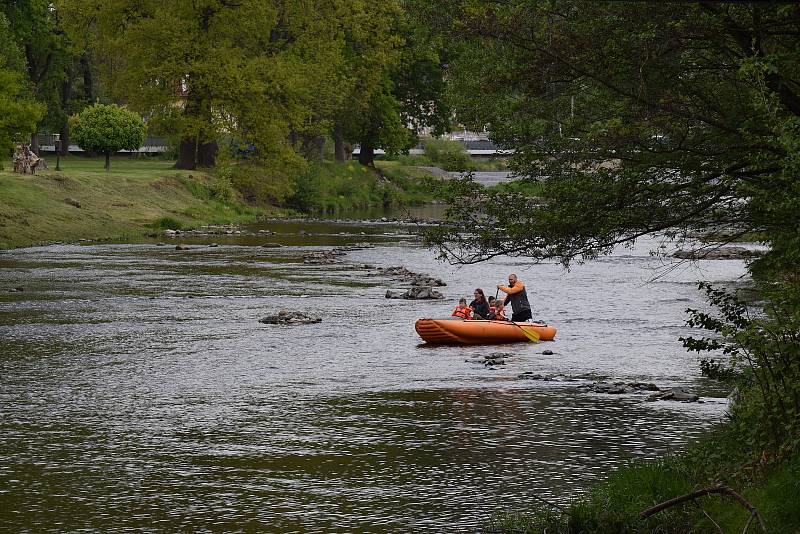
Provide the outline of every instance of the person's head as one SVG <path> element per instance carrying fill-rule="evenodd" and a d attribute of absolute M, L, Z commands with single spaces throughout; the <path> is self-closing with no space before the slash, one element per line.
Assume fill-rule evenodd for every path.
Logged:
<path fill-rule="evenodd" d="M 466 306 L 466 299 L 464 298 L 460 298 L 459 301 L 459 305 L 462 306 Z"/>
<path fill-rule="evenodd" d="M 476 301 L 481 302 L 485 300 L 484 290 L 477 288 L 474 292 L 474 297 Z"/>
<path fill-rule="evenodd" d="M 501 311 L 504 309 L 504 301 L 501 299 L 497 299 L 494 301 L 494 305 L 496 309 L 496 310 Z"/>
<path fill-rule="evenodd" d="M 490 305 L 494 305 L 495 301 L 496 301 L 495 297 L 490 295 L 487 300 Z"/>
<path fill-rule="evenodd" d="M 508 277 L 509 286 L 514 286 L 517 281 L 518 280 L 517 275 L 512 273 Z"/>

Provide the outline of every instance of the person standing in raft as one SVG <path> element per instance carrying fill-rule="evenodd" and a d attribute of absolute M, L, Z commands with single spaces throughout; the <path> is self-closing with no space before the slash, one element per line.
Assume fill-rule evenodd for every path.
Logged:
<path fill-rule="evenodd" d="M 498 285 L 497 289 L 506 293 L 507 295 L 504 300 L 504 304 L 511 302 L 513 313 L 510 321 L 519 322 L 527 321 L 532 318 L 532 314 L 525 287 L 523 283 L 519 281 L 516 274 L 510 274 L 508 278 L 509 286 Z"/>
<path fill-rule="evenodd" d="M 466 305 L 466 298 L 460 298 L 458 306 L 454 310 L 451 317 L 457 317 L 466 320 L 472 320 L 472 308 Z"/>
<path fill-rule="evenodd" d="M 489 314 L 489 305 L 482 289 L 479 288 L 474 291 L 474 299 L 469 306 L 473 311 L 476 319 L 487 319 Z"/>

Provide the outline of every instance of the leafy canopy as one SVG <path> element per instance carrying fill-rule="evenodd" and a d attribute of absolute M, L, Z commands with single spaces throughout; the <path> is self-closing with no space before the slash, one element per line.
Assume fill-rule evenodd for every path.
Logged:
<path fill-rule="evenodd" d="M 432 3 L 427 16 L 436 27 L 453 29 L 448 36 L 459 45 L 448 74 L 452 101 L 462 121 L 476 127 L 488 126 L 497 142 L 516 151 L 510 166 L 525 180 L 542 182 L 540 198 L 483 190 L 470 183 L 455 183 L 450 215 L 453 222 L 428 236 L 450 260 L 472 262 L 499 254 L 561 259 L 565 263 L 592 258 L 643 235 L 664 232 L 679 237 L 701 232 L 740 234 L 759 231 L 778 251 L 763 261 L 791 269 L 789 262 L 778 260 L 799 243 L 800 213 L 797 202 L 800 93 L 800 37 L 795 30 L 800 19 L 798 6 L 751 3 L 666 4 L 634 2 L 565 2 L 517 0 L 500 3 L 444 0 Z"/>

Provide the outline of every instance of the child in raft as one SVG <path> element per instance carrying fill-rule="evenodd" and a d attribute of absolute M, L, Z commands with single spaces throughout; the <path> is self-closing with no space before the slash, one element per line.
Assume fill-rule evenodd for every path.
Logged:
<path fill-rule="evenodd" d="M 503 299 L 496 299 L 493 304 L 494 304 L 494 320 L 501 320 L 505 321 L 508 320 L 504 314 L 505 305 Z"/>
<path fill-rule="evenodd" d="M 451 316 L 456 317 L 467 320 L 472 320 L 472 309 L 467 304 L 465 298 L 460 298 L 458 306 L 454 310 Z"/>

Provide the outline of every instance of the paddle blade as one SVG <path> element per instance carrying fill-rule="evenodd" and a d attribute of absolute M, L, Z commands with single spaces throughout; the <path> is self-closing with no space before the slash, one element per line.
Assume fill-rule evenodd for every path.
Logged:
<path fill-rule="evenodd" d="M 532 342 L 539 342 L 540 338 L 539 333 L 533 329 L 528 327 L 520 326 L 520 328 L 523 332 L 528 338 Z"/>

